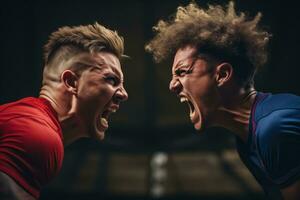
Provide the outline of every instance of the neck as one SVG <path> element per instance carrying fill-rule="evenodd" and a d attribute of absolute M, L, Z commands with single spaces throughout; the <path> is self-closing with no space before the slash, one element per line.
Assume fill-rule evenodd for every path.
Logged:
<path fill-rule="evenodd" d="M 60 123 L 61 125 L 64 138 L 64 142 L 63 140 L 64 146 L 71 144 L 77 140 L 83 137 L 82 132 L 83 134 L 83 130 L 82 127 L 79 126 L 80 122 L 80 119 L 75 115 L 69 115 L 64 118 L 60 118 Z"/>
<path fill-rule="evenodd" d="M 61 126 L 64 138 L 63 140 L 64 146 L 66 146 L 72 143 L 76 140 L 82 137 L 82 128 L 80 125 L 80 121 L 76 114 L 75 110 L 76 106 L 76 100 L 74 96 L 67 96 L 66 93 L 61 91 L 63 89 L 58 86 L 57 86 L 55 90 L 51 89 L 51 87 L 47 86 L 44 85 L 41 90 L 40 93 L 39 97 L 41 97 L 48 100 L 53 108 L 57 113 L 58 117 L 58 120 Z"/>
<path fill-rule="evenodd" d="M 223 127 L 229 130 L 235 134 L 237 136 L 244 141 L 246 141 L 248 137 L 249 126 L 249 122 L 251 113 L 251 109 L 255 99 L 257 92 L 254 88 L 249 89 L 251 90 L 240 90 L 237 94 L 239 95 L 230 95 L 233 97 L 229 98 L 228 97 L 230 103 L 226 103 L 222 105 L 224 106 L 219 107 L 216 113 L 215 117 L 216 125 L 222 126 Z"/>

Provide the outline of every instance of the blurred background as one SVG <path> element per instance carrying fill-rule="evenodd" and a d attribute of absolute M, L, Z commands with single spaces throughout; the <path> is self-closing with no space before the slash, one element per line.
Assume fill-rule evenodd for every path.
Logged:
<path fill-rule="evenodd" d="M 65 149 L 65 160 L 60 174 L 41 192 L 41 200 L 60 199 L 84 200 L 105 199 L 178 199 L 231 200 L 264 199 L 261 189 L 239 159 L 235 149 L 235 140 L 229 132 L 220 128 L 213 128 L 202 134 L 197 133 L 189 121 L 188 109 L 187 105 L 181 104 L 175 96 L 168 91 L 168 86 L 171 75 L 171 59 L 159 64 L 154 63 L 150 54 L 145 53 L 144 46 L 153 36 L 152 27 L 161 18 L 166 19 L 175 12 L 178 5 L 186 5 L 191 1 L 183 0 L 112 0 L 108 1 L 98 0 L 45 0 L 35 1 L 7 0 L 2 2 L 0 7 L 1 25 L 0 104 L 5 103 L 29 96 L 38 96 L 42 75 L 42 49 L 50 33 L 65 25 L 70 26 L 97 22 L 119 32 L 125 39 L 125 53 L 132 58 L 123 62 L 123 70 L 125 77 L 125 86 L 129 94 L 129 100 L 121 105 L 121 109 L 112 117 L 109 130 L 103 143 L 86 139 L 80 140 Z M 246 11 L 252 17 L 260 10 L 263 14 L 261 24 L 273 34 L 270 46 L 270 56 L 268 64 L 260 70 L 256 78 L 256 89 L 265 92 L 288 92 L 300 95 L 299 34 L 299 12 L 293 1 L 235 0 L 237 10 Z M 196 0 L 198 4 L 204 6 L 208 3 L 227 4 L 228 1 L 218 1 Z"/>

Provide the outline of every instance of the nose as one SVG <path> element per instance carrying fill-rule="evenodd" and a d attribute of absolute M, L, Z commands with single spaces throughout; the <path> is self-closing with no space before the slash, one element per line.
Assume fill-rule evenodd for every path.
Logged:
<path fill-rule="evenodd" d="M 121 87 L 116 91 L 115 95 L 115 99 L 119 102 L 126 101 L 128 98 L 128 94 L 124 87 L 123 86 Z"/>
<path fill-rule="evenodd" d="M 169 87 L 170 91 L 175 92 L 173 93 L 178 94 L 180 93 L 182 89 L 182 85 L 178 79 L 174 78 L 172 78 L 172 80 L 170 82 Z"/>

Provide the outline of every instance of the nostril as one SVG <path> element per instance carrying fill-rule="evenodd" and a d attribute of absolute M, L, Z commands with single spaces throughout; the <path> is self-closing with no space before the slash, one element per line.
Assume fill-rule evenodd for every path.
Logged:
<path fill-rule="evenodd" d="M 169 86 L 169 90 L 173 92 L 174 92 L 174 87 L 175 89 L 174 85 L 175 87 L 175 81 L 173 80 L 171 80 Z"/>
<path fill-rule="evenodd" d="M 119 102 L 119 103 L 123 101 L 126 101 L 128 99 L 128 95 L 126 91 L 124 90 L 120 91 L 122 90 L 120 90 L 116 92 L 115 97 L 115 101 Z"/>
<path fill-rule="evenodd" d="M 170 84 L 169 88 L 170 90 L 171 91 L 177 94 L 179 94 L 182 88 L 181 83 L 178 81 L 171 81 Z"/>

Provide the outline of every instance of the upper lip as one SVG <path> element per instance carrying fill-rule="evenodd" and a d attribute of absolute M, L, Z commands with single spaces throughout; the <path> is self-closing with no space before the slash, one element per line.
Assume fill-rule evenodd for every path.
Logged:
<path fill-rule="evenodd" d="M 115 104 L 110 106 L 105 110 L 111 112 L 115 112 L 119 109 L 119 105 L 118 105 Z"/>
<path fill-rule="evenodd" d="M 178 96 L 180 100 L 180 102 L 189 101 L 190 101 L 188 97 L 186 95 L 180 94 Z"/>
<path fill-rule="evenodd" d="M 108 119 L 110 115 L 110 114 L 114 113 L 119 109 L 119 105 L 115 104 L 109 106 L 100 114 L 100 118 L 104 118 Z"/>

